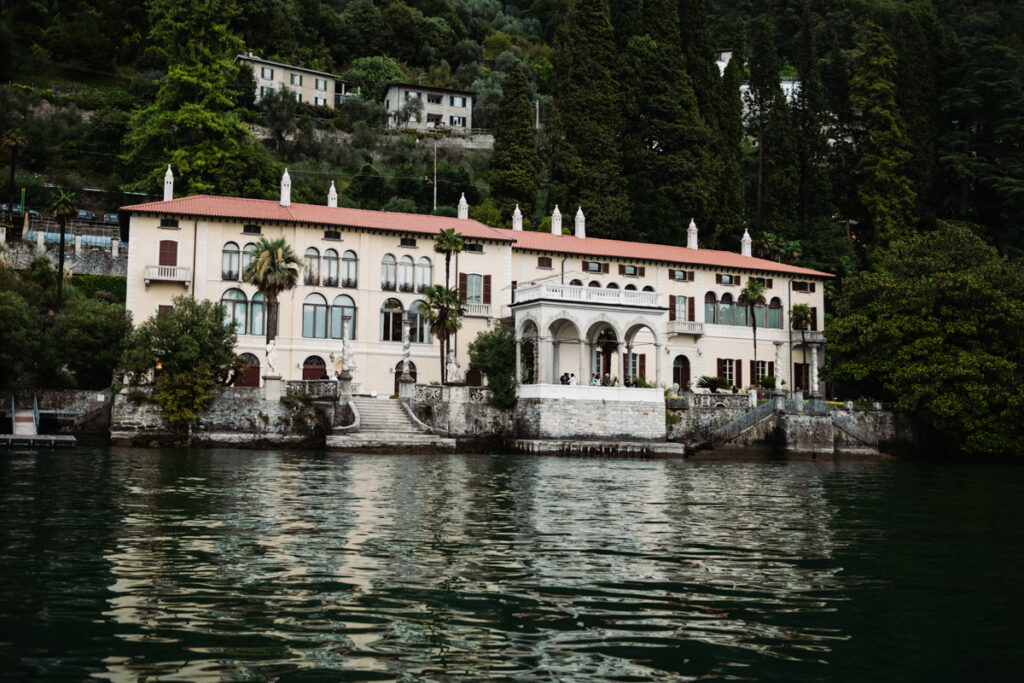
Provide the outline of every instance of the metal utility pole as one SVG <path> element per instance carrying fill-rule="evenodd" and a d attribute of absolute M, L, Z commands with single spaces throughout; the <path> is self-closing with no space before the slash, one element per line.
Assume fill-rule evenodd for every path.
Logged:
<path fill-rule="evenodd" d="M 437 138 L 435 135 L 434 139 L 433 180 L 433 211 L 436 215 L 437 203 Z"/>
<path fill-rule="evenodd" d="M 535 129 L 539 129 L 539 99 L 535 99 Z"/>

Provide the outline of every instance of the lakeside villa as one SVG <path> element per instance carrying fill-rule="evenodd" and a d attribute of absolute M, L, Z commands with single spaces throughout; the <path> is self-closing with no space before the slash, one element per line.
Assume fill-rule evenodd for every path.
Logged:
<path fill-rule="evenodd" d="M 786 382 L 785 387 L 819 393 L 818 369 L 823 362 L 823 284 L 831 274 L 752 257 L 750 235 L 741 236 L 739 253 L 698 248 L 698 227 L 690 222 L 686 248 L 586 237 L 584 210 L 575 211 L 572 234 L 562 235 L 562 216 L 556 206 L 548 233 L 524 231 L 518 207 L 510 230 L 493 228 L 469 218 L 465 197 L 458 203 L 458 218 L 339 208 L 333 183 L 325 205 L 292 204 L 288 171 L 284 173 L 279 201 L 202 195 L 173 199 L 173 175 L 168 167 L 162 201 L 121 208 L 130 215 L 126 305 L 137 323 L 172 306 L 172 299 L 182 294 L 222 302 L 238 333 L 237 351 L 250 363 L 238 386 L 260 386 L 263 375 L 276 374 L 287 380 L 331 378 L 345 365 L 353 375 L 353 387 L 361 393 L 397 394 L 403 354 L 402 320 L 410 319 L 411 371 L 420 385 L 440 380 L 439 346 L 429 333 L 422 291 L 431 284 L 445 284 L 444 255 L 433 252 L 433 237 L 451 227 L 464 238 L 465 250 L 451 259 L 451 286 L 457 286 L 466 305 L 465 319 L 453 345 L 465 374 L 469 343 L 490 326 L 508 322 L 515 330 L 519 378 L 522 383 L 557 384 L 562 374 L 573 373 L 584 386 L 591 375 L 615 377 L 621 381 L 642 377 L 651 384 L 685 390 L 703 374 L 724 377 L 732 386 L 745 387 L 770 374 Z M 269 359 L 265 340 L 266 306 L 261 295 L 241 277 L 260 237 L 285 239 L 305 265 L 296 287 L 280 296 L 276 348 Z M 736 301 L 749 277 L 762 281 L 767 305 L 757 308 L 757 354 L 746 309 Z M 789 315 L 795 304 L 807 304 L 813 313 L 808 331 L 792 331 Z"/>

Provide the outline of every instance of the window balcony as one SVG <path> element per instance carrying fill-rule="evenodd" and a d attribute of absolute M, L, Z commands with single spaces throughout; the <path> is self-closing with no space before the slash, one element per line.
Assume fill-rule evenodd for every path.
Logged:
<path fill-rule="evenodd" d="M 414 291 L 414 284 L 409 282 L 404 282 L 399 284 L 398 289 L 400 292 L 411 293 Z"/>
<path fill-rule="evenodd" d="M 603 289 L 580 286 L 545 283 L 520 286 L 514 293 L 514 303 L 521 303 L 536 300 L 546 300 L 567 301 L 600 305 L 613 305 L 641 307 L 660 307 L 661 295 L 656 292 L 612 289 Z"/>
<path fill-rule="evenodd" d="M 823 344 L 826 342 L 825 337 L 822 331 L 810 330 L 791 330 L 791 334 L 790 338 L 793 343 L 803 343 L 806 341 L 807 344 Z"/>
<path fill-rule="evenodd" d="M 186 267 L 159 265 L 146 265 L 144 274 L 145 286 L 148 287 L 151 282 L 167 282 L 180 283 L 185 284 L 186 290 L 190 281 L 191 281 L 192 269 Z"/>
<path fill-rule="evenodd" d="M 357 288 L 358 284 L 357 279 L 353 278 L 343 278 L 340 285 L 344 288 Z"/>
<path fill-rule="evenodd" d="M 704 334 L 704 323 L 693 321 L 669 321 L 669 333 L 678 334 L 691 334 L 696 336 L 700 336 Z"/>
<path fill-rule="evenodd" d="M 231 271 L 222 271 L 222 280 L 238 281 L 238 273 Z"/>
<path fill-rule="evenodd" d="M 338 278 L 325 277 L 323 281 L 323 286 L 330 287 L 338 287 Z"/>
<path fill-rule="evenodd" d="M 304 276 L 304 284 L 308 286 L 319 286 L 319 278 L 315 276 L 309 275 L 308 274 Z"/>
<path fill-rule="evenodd" d="M 396 283 L 391 281 L 381 281 L 381 289 L 384 291 L 396 291 Z"/>
<path fill-rule="evenodd" d="M 465 309 L 464 317 L 490 317 L 491 313 L 490 314 L 491 305 L 489 304 L 465 302 Z"/>

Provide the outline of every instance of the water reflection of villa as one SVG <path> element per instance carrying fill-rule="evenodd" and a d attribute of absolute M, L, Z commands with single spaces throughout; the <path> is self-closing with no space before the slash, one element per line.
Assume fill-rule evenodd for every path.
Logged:
<path fill-rule="evenodd" d="M 482 331 L 500 322 L 514 325 L 520 378 L 524 384 L 555 384 L 564 373 L 574 374 L 583 386 L 592 375 L 684 388 L 701 375 L 717 375 L 736 387 L 749 386 L 768 374 L 785 381 L 787 388 L 816 389 L 823 337 L 820 331 L 825 273 L 752 257 L 750 236 L 743 235 L 740 253 L 698 248 L 697 226 L 690 222 L 687 247 L 656 245 L 586 237 L 584 210 L 577 210 L 572 234 L 563 234 L 557 206 L 549 233 L 524 231 L 518 209 L 511 229 L 496 229 L 470 219 L 464 198 L 455 218 L 339 208 L 333 188 L 326 205 L 291 204 L 288 174 L 283 178 L 280 201 L 203 196 L 173 199 L 173 178 L 168 174 L 164 201 L 124 208 L 131 214 L 127 306 L 138 322 L 169 307 L 174 296 L 185 294 L 222 302 L 238 332 L 238 349 L 248 360 L 251 370 L 243 381 L 258 385 L 267 363 L 265 301 L 241 276 L 258 239 L 284 237 L 305 263 L 298 286 L 281 296 L 275 366 L 286 381 L 332 375 L 346 363 L 361 391 L 397 392 L 403 350 L 401 321 L 410 319 L 410 368 L 421 385 L 439 379 L 438 347 L 426 323 L 423 291 L 427 285 L 445 283 L 444 264 L 433 250 L 433 236 L 450 227 L 462 234 L 466 249 L 452 260 L 451 283 L 466 303 L 466 318 L 455 342 L 459 360 L 466 364 L 468 344 Z M 758 279 L 764 287 L 766 304 L 756 307 L 757 350 L 746 308 L 737 302 L 747 280 Z M 810 330 L 791 331 L 790 313 L 798 303 L 811 309 Z"/>

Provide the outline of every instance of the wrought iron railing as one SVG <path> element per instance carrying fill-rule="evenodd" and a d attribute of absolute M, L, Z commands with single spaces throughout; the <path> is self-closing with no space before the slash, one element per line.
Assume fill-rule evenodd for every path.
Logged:
<path fill-rule="evenodd" d="M 325 277 L 323 280 L 323 286 L 330 287 L 337 287 L 339 282 L 337 277 Z"/>
<path fill-rule="evenodd" d="M 343 278 L 341 281 L 341 286 L 345 288 L 357 288 L 358 282 L 356 278 Z"/>
<path fill-rule="evenodd" d="M 396 291 L 396 283 L 389 281 L 382 281 L 381 286 L 382 291 Z"/>
<path fill-rule="evenodd" d="M 844 412 L 838 411 L 834 411 L 832 415 L 834 425 L 851 436 L 865 444 L 875 447 L 879 444 L 877 434 L 860 426 L 855 423 L 850 415 Z"/>
<path fill-rule="evenodd" d="M 413 283 L 402 282 L 398 286 L 398 291 L 407 293 L 411 293 L 414 291 L 414 287 Z"/>
<path fill-rule="evenodd" d="M 712 443 L 723 443 L 748 428 L 770 417 L 775 409 L 775 401 L 766 401 L 742 415 L 712 431 Z"/>

